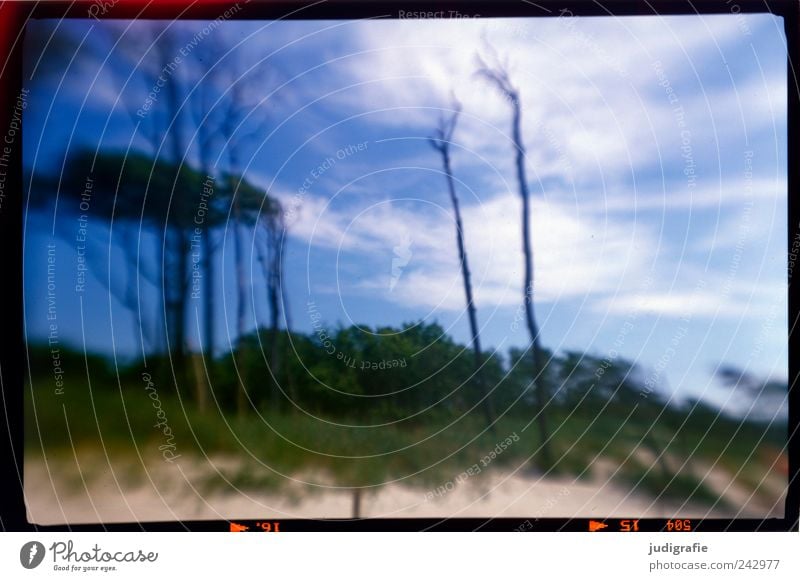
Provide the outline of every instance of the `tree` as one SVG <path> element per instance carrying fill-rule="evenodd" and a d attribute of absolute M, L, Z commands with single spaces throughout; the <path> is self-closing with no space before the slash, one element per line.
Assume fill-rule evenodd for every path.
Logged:
<path fill-rule="evenodd" d="M 186 35 L 185 29 L 157 23 L 151 23 L 137 28 L 134 35 L 123 25 L 110 25 L 102 28 L 109 35 L 113 48 L 108 55 L 97 54 L 104 60 L 112 58 L 111 70 L 117 79 L 119 103 L 136 127 L 136 132 L 152 150 L 155 158 L 175 165 L 173 180 L 167 187 L 151 194 L 165 200 L 167 209 L 158 228 L 164 242 L 156 248 L 161 308 L 157 310 L 164 313 L 164 331 L 172 377 L 178 387 L 185 385 L 187 377 L 187 324 L 190 276 L 189 266 L 190 240 L 199 189 L 187 188 L 179 179 L 189 151 L 185 135 L 191 124 L 186 115 L 187 87 L 200 68 L 178 58 Z M 141 94 L 154 95 L 158 87 L 158 97 L 144 105 Z M 137 83 L 143 92 L 131 90 Z"/>
<path fill-rule="evenodd" d="M 257 244 L 255 232 L 262 223 L 259 217 L 262 209 L 273 220 L 277 201 L 262 190 L 244 181 L 245 168 L 241 167 L 243 149 L 252 139 L 262 139 L 268 120 L 264 110 L 270 96 L 262 97 L 264 87 L 274 85 L 277 78 L 274 65 L 267 66 L 263 59 L 243 72 L 245 56 L 235 50 L 234 40 L 217 31 L 222 42 L 204 43 L 195 49 L 196 61 L 204 65 L 192 68 L 194 85 L 187 95 L 195 131 L 192 141 L 198 154 L 202 170 L 215 184 L 214 199 L 202 231 L 204 281 L 204 351 L 209 354 L 206 364 L 213 363 L 215 349 L 215 270 L 214 253 L 218 244 L 214 239 L 214 229 L 230 224 L 234 243 L 236 282 L 236 322 L 237 344 L 246 331 L 247 288 L 249 280 L 245 271 L 245 239 L 248 231 L 253 230 L 253 243 Z M 244 413 L 246 398 L 242 384 L 238 392 L 240 413 Z M 204 378 L 198 377 L 198 389 L 204 388 Z M 250 88 L 253 96 L 247 94 Z"/>
<path fill-rule="evenodd" d="M 751 372 L 729 364 L 721 364 L 715 371 L 716 378 L 720 384 L 736 395 L 737 402 L 745 412 L 747 416 L 755 420 L 767 421 L 777 423 L 785 422 L 789 391 L 787 382 L 785 380 L 759 376 Z"/>
<path fill-rule="evenodd" d="M 87 178 L 91 178 L 91 201 L 86 211 L 91 213 L 91 219 L 104 222 L 109 231 L 107 239 L 94 234 L 85 240 L 87 260 L 92 268 L 91 272 L 134 317 L 134 335 L 144 343 L 149 350 L 158 351 L 162 343 L 159 336 L 158 320 L 146 315 L 159 311 L 142 307 L 145 298 L 141 292 L 141 280 L 152 285 L 159 291 L 155 294 L 160 297 L 164 276 L 159 257 L 150 262 L 141 252 L 142 244 L 137 238 L 144 232 L 160 231 L 171 212 L 176 211 L 165 192 L 175 190 L 192 192 L 202 185 L 202 175 L 187 165 L 180 165 L 156 158 L 140 151 L 99 150 L 78 149 L 67 157 L 64 172 L 38 177 L 32 202 L 36 207 L 51 201 L 51 192 L 60 191 L 61 211 L 68 215 L 79 215 Z M 124 263 L 111 263 L 110 255 L 113 244 L 124 256 Z M 72 225 L 61 219 L 57 224 L 66 226 L 65 236 L 74 240 L 75 234 Z M 127 270 L 124 277 L 117 274 L 121 269 Z"/>
<path fill-rule="evenodd" d="M 196 132 L 192 139 L 196 143 L 201 170 L 205 177 L 204 194 L 208 193 L 207 209 L 201 228 L 201 240 L 203 257 L 202 264 L 204 274 L 203 285 L 203 339 L 199 357 L 203 359 L 203 365 L 199 365 L 198 355 L 193 356 L 194 361 L 196 398 L 199 410 L 205 411 L 207 404 L 207 395 L 212 386 L 207 376 L 213 372 L 216 347 L 215 303 L 216 270 L 214 261 L 215 245 L 213 230 L 221 223 L 223 216 L 217 209 L 215 190 L 215 172 L 213 168 L 212 149 L 215 141 L 218 137 L 220 123 L 213 114 L 216 97 L 216 82 L 220 75 L 221 68 L 214 66 L 206 71 L 203 78 L 197 82 L 192 90 L 194 97 L 191 101 L 190 111 Z M 220 46 L 205 44 L 198 48 L 200 61 L 217 63 Z"/>
<path fill-rule="evenodd" d="M 474 355 L 476 380 L 480 386 L 483 396 L 482 408 L 489 426 L 493 430 L 496 417 L 491 398 L 491 393 L 486 384 L 482 369 L 483 361 L 477 316 L 474 300 L 468 261 L 464 240 L 464 229 L 451 166 L 450 151 L 451 142 L 462 108 L 461 103 L 453 98 L 453 110 L 448 120 L 442 115 L 434 136 L 429 139 L 429 143 L 442 157 L 443 170 L 447 183 L 449 196 L 453 207 L 456 226 L 456 239 L 471 333 L 471 343 Z"/>
<path fill-rule="evenodd" d="M 552 466 L 552 457 L 549 444 L 549 433 L 545 411 L 549 395 L 545 373 L 547 362 L 540 343 L 540 334 L 534 311 L 534 260 L 530 237 L 530 196 L 525 167 L 526 156 L 521 127 L 521 110 L 519 89 L 514 86 L 509 77 L 507 64 L 501 62 L 494 51 L 488 46 L 492 62 L 488 63 L 479 54 L 477 74 L 489 82 L 504 98 L 512 109 L 512 140 L 515 153 L 515 163 L 519 193 L 522 203 L 522 248 L 524 259 L 524 284 L 523 301 L 525 309 L 525 320 L 530 337 L 533 362 L 533 378 L 531 383 L 537 399 L 537 424 L 542 444 L 542 464 L 546 467 Z"/>
<path fill-rule="evenodd" d="M 234 253 L 236 288 L 236 344 L 233 350 L 234 364 L 237 377 L 237 389 L 236 402 L 237 412 L 241 417 L 246 413 L 248 402 L 253 403 L 253 399 L 246 391 L 246 366 L 243 362 L 250 344 L 246 339 L 247 288 L 252 285 L 245 268 L 245 243 L 248 235 L 252 241 L 251 248 L 259 259 L 264 269 L 267 305 L 270 311 L 270 325 L 273 332 L 270 341 L 271 358 L 273 363 L 277 360 L 275 340 L 280 312 L 279 299 L 283 264 L 280 246 L 282 242 L 283 230 L 276 234 L 276 229 L 281 222 L 282 210 L 280 203 L 261 188 L 249 182 L 240 174 L 227 173 L 222 176 L 226 188 L 220 191 L 220 196 L 230 202 L 229 213 L 234 246 Z M 232 152 L 231 167 L 238 167 L 237 154 Z M 263 239 L 259 239 L 258 231 L 267 231 Z"/>

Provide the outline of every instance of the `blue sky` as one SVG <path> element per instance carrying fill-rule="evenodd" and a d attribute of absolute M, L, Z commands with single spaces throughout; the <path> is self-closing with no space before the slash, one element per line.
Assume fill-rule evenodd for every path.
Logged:
<path fill-rule="evenodd" d="M 305 304 L 313 300 L 328 324 L 394 325 L 422 319 L 439 321 L 459 342 L 469 337 L 451 208 L 438 156 L 426 141 L 453 92 L 464 105 L 452 152 L 484 347 L 501 349 L 528 345 L 524 325 L 515 324 L 523 290 L 519 197 L 516 190 L 508 104 L 475 75 L 475 55 L 485 37 L 506 58 L 521 96 L 528 176 L 533 197 L 531 220 L 536 273 L 535 301 L 544 345 L 555 350 L 582 350 L 604 357 L 613 349 L 658 375 L 659 388 L 678 397 L 700 394 L 731 410 L 740 404 L 714 385 L 713 372 L 721 363 L 733 364 L 762 376 L 787 378 L 786 60 L 782 20 L 766 15 L 505 20 L 225 23 L 202 42 L 235 47 L 217 66 L 236 66 L 245 72 L 258 61 L 274 73 L 246 84 L 257 114 L 262 107 L 269 120 L 266 132 L 243 150 L 247 176 L 291 207 L 286 279 L 294 329 L 312 330 Z M 34 86 L 26 114 L 25 165 L 46 172 L 77 144 L 147 150 L 119 98 L 119 69 L 88 54 L 110 55 L 112 43 L 167 24 L 41 21 L 31 24 L 46 33 L 58 26 L 84 43 L 73 64 Z M 88 348 L 127 350 L 135 349 L 128 315 L 94 279 L 83 298 Z M 26 243 L 26 312 L 28 333 L 40 337 L 45 333 L 44 256 L 54 216 L 28 215 Z M 80 299 L 73 292 L 59 292 L 59 321 L 63 340 L 81 344 Z M 217 290 L 229 299 L 219 314 L 221 339 L 233 341 L 233 276 L 224 276 Z M 75 276 L 75 251 L 61 240 L 58 276 L 67 290 Z M 206 23 L 183 21 L 172 25 L 188 42 Z M 123 92 L 129 103 L 146 97 L 148 86 L 131 82 Z M 227 239 L 220 254 L 224 273 L 232 273 L 232 244 Z M 267 317 L 258 299 L 249 311 L 250 325 Z M 255 294 L 261 289 L 257 262 L 252 261 Z M 198 159 L 196 143 L 184 152 L 189 162 Z"/>

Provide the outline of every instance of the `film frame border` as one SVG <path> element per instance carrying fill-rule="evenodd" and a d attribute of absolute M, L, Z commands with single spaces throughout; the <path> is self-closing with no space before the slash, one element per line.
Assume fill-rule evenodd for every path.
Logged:
<path fill-rule="evenodd" d="M 0 217 L 0 272 L 20 274 L 17 284 L 0 284 L 0 417 L 6 428 L 0 436 L 0 462 L 5 476 L 0 482 L 0 530 L 50 532 L 132 531 L 153 532 L 183 531 L 216 532 L 232 530 L 231 521 L 219 520 L 78 524 L 43 526 L 27 522 L 23 488 L 24 426 L 23 364 L 25 355 L 23 328 L 23 252 L 23 195 L 5 197 Z M 398 12 L 411 10 L 450 11 L 472 17 L 553 17 L 564 11 L 576 16 L 651 16 L 717 14 L 731 14 L 730 0 L 494 0 L 387 0 L 329 0 L 307 1 L 285 0 L 252 0 L 239 3 L 240 8 L 230 19 L 237 20 L 305 19 L 309 20 L 398 19 Z M 525 527 L 525 532 L 586 532 L 590 518 L 504 518 L 470 518 L 278 519 L 282 532 L 409 531 L 513 531 Z M 789 415 L 787 441 L 789 461 L 789 479 L 783 518 L 749 519 L 692 519 L 692 532 L 797 532 L 800 519 L 800 397 L 798 385 L 800 369 L 790 353 L 800 353 L 800 341 L 795 330 L 800 319 L 800 288 L 791 286 L 787 274 L 789 317 Z M 41 18 L 86 19 L 90 5 L 98 5 L 98 0 L 7 0 L 0 4 L 0 117 L 0 127 L 10 123 L 16 95 L 22 87 L 23 42 L 27 21 Z M 769 13 L 782 17 L 787 43 L 787 67 L 788 191 L 787 208 L 788 228 L 787 253 L 800 218 L 800 72 L 796 55 L 800 55 L 800 0 L 735 0 L 741 13 Z M 189 4 L 173 0 L 116 0 L 104 3 L 93 19 L 211 19 L 238 3 L 228 0 L 196 0 Z M 6 179 L 6 191 L 23 193 L 22 148 L 23 137 L 15 141 Z M 640 532 L 657 532 L 666 530 L 667 518 L 637 518 Z M 235 521 L 250 531 L 261 532 L 255 520 Z M 627 519 L 595 516 L 591 519 L 614 523 Z"/>

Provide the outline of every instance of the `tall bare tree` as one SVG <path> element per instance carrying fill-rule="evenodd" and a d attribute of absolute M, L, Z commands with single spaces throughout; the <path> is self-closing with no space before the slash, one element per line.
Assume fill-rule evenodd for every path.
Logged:
<path fill-rule="evenodd" d="M 443 114 L 433 137 L 429 138 L 429 143 L 441 155 L 443 168 L 454 213 L 456 228 L 456 239 L 467 306 L 467 310 L 471 333 L 471 342 L 474 354 L 476 379 L 481 389 L 483 400 L 482 408 L 489 426 L 494 426 L 496 416 L 489 390 L 482 372 L 483 361 L 477 316 L 472 287 L 471 276 L 464 239 L 464 228 L 451 165 L 450 148 L 453 136 L 462 108 L 461 103 L 453 96 L 452 112 L 448 119 Z"/>
<path fill-rule="evenodd" d="M 511 127 L 518 187 L 522 205 L 522 248 L 524 259 L 524 285 L 523 298 L 526 324 L 530 337 L 533 362 L 533 376 L 532 383 L 537 403 L 537 423 L 541 440 L 542 464 L 548 468 L 552 467 L 552 456 L 549 444 L 549 433 L 545 411 L 549 395 L 545 373 L 546 357 L 541 347 L 539 330 L 534 311 L 534 256 L 530 236 L 530 196 L 525 167 L 526 154 L 521 127 L 522 114 L 519 89 L 512 83 L 509 75 L 507 62 L 501 62 L 496 53 L 487 42 L 487 49 L 489 62 L 479 55 L 477 56 L 478 64 L 477 75 L 483 78 L 500 93 L 511 108 L 512 116 Z"/>

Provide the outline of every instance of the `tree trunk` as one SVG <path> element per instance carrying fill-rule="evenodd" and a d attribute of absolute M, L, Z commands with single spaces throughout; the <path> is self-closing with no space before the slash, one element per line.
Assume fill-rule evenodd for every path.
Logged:
<path fill-rule="evenodd" d="M 280 278 L 276 270 L 280 268 L 278 256 L 277 241 L 272 224 L 265 220 L 262 224 L 266 234 L 263 244 L 258 246 L 259 260 L 261 262 L 267 290 L 266 294 L 270 320 L 269 347 L 270 355 L 268 361 L 271 375 L 273 379 L 270 390 L 271 402 L 273 409 L 277 409 L 280 404 L 279 394 L 280 390 L 278 375 L 280 362 L 278 337 L 280 310 Z"/>
<path fill-rule="evenodd" d="M 281 220 L 282 225 L 277 256 L 278 265 L 277 263 L 278 287 L 281 304 L 281 310 L 283 315 L 287 340 L 289 339 L 291 333 L 292 327 L 290 306 L 288 294 L 284 284 L 284 274 L 286 239 L 286 233 L 285 226 Z M 292 401 L 297 401 L 297 392 L 295 380 L 293 372 L 293 367 L 289 364 L 285 364 L 285 371 L 288 393 Z M 291 405 L 289 409 L 294 409 Z"/>
<path fill-rule="evenodd" d="M 187 373 L 187 362 L 186 353 L 187 349 L 186 334 L 186 327 L 188 323 L 189 306 L 188 295 L 189 286 L 188 282 L 189 272 L 189 244 L 186 230 L 179 226 L 176 230 L 175 252 L 177 253 L 177 272 L 173 274 L 175 278 L 175 318 L 174 341 L 174 361 L 176 380 L 178 389 L 186 385 Z M 187 195 L 186 192 L 178 195 Z"/>
<path fill-rule="evenodd" d="M 210 231 L 210 224 L 203 224 L 202 241 L 204 254 L 203 259 L 203 270 L 205 271 L 203 316 L 204 322 L 204 344 L 200 354 L 202 358 L 206 359 L 205 368 L 210 376 L 214 365 L 215 328 L 214 323 L 214 272 L 212 243 Z M 204 373 L 197 383 L 197 405 L 200 412 L 206 411 L 207 405 L 207 396 L 211 386 Z"/>
<path fill-rule="evenodd" d="M 494 432 L 496 416 L 490 392 L 481 369 L 483 361 L 477 319 L 476 308 L 474 303 L 470 271 L 464 241 L 464 232 L 459 203 L 450 164 L 449 145 L 443 141 L 439 150 L 442 156 L 445 174 L 447 181 L 450 198 L 453 206 L 456 223 L 456 236 L 465 294 L 473 348 L 476 379 L 480 387 L 483 398 L 482 408 L 491 431 Z"/>
<path fill-rule="evenodd" d="M 278 271 L 280 268 L 277 245 L 280 243 L 276 238 L 274 231 L 270 237 L 271 247 L 270 273 L 271 278 L 268 288 L 268 298 L 270 313 L 270 330 L 271 350 L 270 363 L 275 384 L 273 390 L 273 405 L 276 410 L 280 405 L 280 398 L 279 369 L 280 365 L 279 344 L 279 336 L 280 298 L 279 299 L 280 285 L 280 277 Z"/>
<path fill-rule="evenodd" d="M 244 346 L 243 342 L 245 334 L 246 298 L 246 282 L 244 268 L 244 251 L 240 231 L 241 215 L 238 195 L 234 192 L 234 221 L 233 230 L 235 249 L 235 263 L 237 290 L 237 343 L 235 361 L 235 366 L 238 386 L 237 393 L 237 414 L 242 418 L 247 412 L 247 402 L 243 363 Z"/>
<path fill-rule="evenodd" d="M 195 379 L 196 403 L 198 411 L 202 413 L 207 410 L 207 400 L 206 375 L 203 363 L 203 353 L 191 353 L 189 356 L 192 362 Z"/>
<path fill-rule="evenodd" d="M 291 311 L 288 293 L 284 283 L 285 245 L 285 234 L 282 232 L 282 242 L 280 246 L 280 253 L 279 257 L 280 263 L 279 271 L 280 279 L 280 289 L 282 304 L 282 308 L 286 332 L 290 333 L 292 329 Z"/>
<path fill-rule="evenodd" d="M 185 327 L 187 323 L 188 257 L 189 248 L 187 231 L 184 227 L 185 216 L 183 214 L 187 206 L 185 197 L 190 193 L 181 190 L 181 170 L 184 149 L 181 135 L 180 102 L 178 91 L 179 77 L 173 76 L 166 85 L 167 103 L 171 118 L 169 128 L 173 162 L 175 166 L 175 174 L 168 215 L 166 219 L 167 237 L 172 230 L 172 247 L 168 250 L 172 253 L 173 269 L 169 274 L 171 291 L 168 320 L 171 327 L 168 331 L 173 369 L 177 391 L 185 385 L 186 373 L 186 354 Z M 168 50 L 167 46 L 160 46 L 161 51 Z"/>
<path fill-rule="evenodd" d="M 234 364 L 237 381 L 237 388 L 236 401 L 237 413 L 240 418 L 246 414 L 248 402 L 246 387 L 246 374 L 243 365 L 243 359 L 245 347 L 244 341 L 246 329 L 245 325 L 246 321 L 247 283 L 244 261 L 244 249 L 240 231 L 243 225 L 243 214 L 241 206 L 239 187 L 239 178 L 234 176 L 240 176 L 237 150 L 234 144 L 228 143 L 229 175 L 228 181 L 233 207 L 233 227 L 237 300 L 237 343 L 234 358 Z M 230 142 L 233 134 L 231 126 L 227 125 L 224 132 Z"/>
<path fill-rule="evenodd" d="M 518 95 L 514 94 L 511 100 L 513 108 L 513 138 L 516 151 L 516 168 L 520 195 L 522 199 L 522 247 L 525 261 L 524 276 L 524 299 L 526 323 L 531 339 L 533 366 L 533 383 L 537 406 L 537 422 L 542 448 L 542 464 L 548 469 L 552 467 L 552 456 L 548 442 L 549 432 L 545 415 L 545 408 L 548 397 L 548 391 L 544 373 L 546 362 L 540 345 L 539 330 L 535 317 L 533 300 L 534 290 L 534 276 L 533 253 L 530 240 L 530 198 L 525 169 L 525 150 L 521 135 L 521 113 Z"/>
<path fill-rule="evenodd" d="M 162 252 L 163 256 L 162 292 L 164 297 L 165 334 L 168 358 L 164 362 L 165 379 L 174 384 L 176 390 L 180 390 L 184 383 L 185 378 L 182 372 L 185 364 L 184 335 L 182 328 L 184 323 L 184 302 L 181 296 L 183 285 L 185 261 L 183 259 L 183 248 L 181 231 L 175 224 L 171 224 L 168 216 L 165 225 L 165 241 Z"/>

